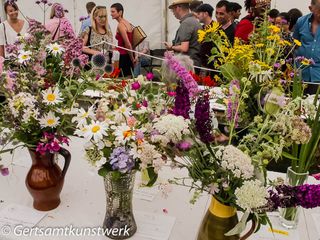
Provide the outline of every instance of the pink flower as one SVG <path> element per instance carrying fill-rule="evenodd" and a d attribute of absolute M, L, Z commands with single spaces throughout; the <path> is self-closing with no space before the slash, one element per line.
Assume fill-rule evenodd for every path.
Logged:
<path fill-rule="evenodd" d="M 152 72 L 148 72 L 146 75 L 147 80 L 149 80 L 149 81 L 153 79 L 154 78 L 154 74 Z"/>
<path fill-rule="evenodd" d="M 173 97 L 177 96 L 176 95 L 176 92 L 170 91 L 171 92 L 167 92 L 168 96 Z"/>
<path fill-rule="evenodd" d="M 2 168 L 2 166 L 0 166 L 1 167 L 0 170 L 2 176 L 8 176 L 9 174 L 9 169 L 7 168 Z"/>
<path fill-rule="evenodd" d="M 311 175 L 317 180 L 320 180 L 320 173 L 318 173 L 316 174 Z"/>
<path fill-rule="evenodd" d="M 132 83 L 131 88 L 132 90 L 136 90 L 140 89 L 141 86 L 139 82 L 135 81 L 137 82 Z"/>
<path fill-rule="evenodd" d="M 136 122 L 136 118 L 134 117 L 128 117 L 127 119 L 127 123 L 130 128 L 133 128 L 135 126 Z"/>

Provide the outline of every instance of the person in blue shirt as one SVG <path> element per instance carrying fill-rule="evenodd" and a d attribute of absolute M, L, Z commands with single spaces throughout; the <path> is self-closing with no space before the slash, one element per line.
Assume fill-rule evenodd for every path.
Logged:
<path fill-rule="evenodd" d="M 91 27 L 92 26 L 91 23 L 90 15 L 92 11 L 92 9 L 97 5 L 93 2 L 88 2 L 86 5 L 86 7 L 88 15 L 86 19 L 82 21 L 80 32 L 81 34 L 87 27 Z"/>
<path fill-rule="evenodd" d="M 320 0 L 311 0 L 311 5 L 309 8 L 311 12 L 310 14 L 300 17 L 297 22 L 293 36 L 296 39 L 300 41 L 302 45 L 296 50 L 296 56 L 302 56 L 314 60 L 315 64 L 312 65 L 303 70 L 302 75 L 302 80 L 306 82 L 315 83 L 320 83 Z"/>

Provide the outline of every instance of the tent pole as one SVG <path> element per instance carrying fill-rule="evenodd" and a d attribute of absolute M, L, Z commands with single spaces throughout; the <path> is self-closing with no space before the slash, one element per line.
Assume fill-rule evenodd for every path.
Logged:
<path fill-rule="evenodd" d="M 164 31 L 165 29 L 165 42 L 168 42 L 168 0 L 165 0 L 165 7 L 164 11 L 165 19 L 165 24 L 164 29 L 165 27 Z"/>

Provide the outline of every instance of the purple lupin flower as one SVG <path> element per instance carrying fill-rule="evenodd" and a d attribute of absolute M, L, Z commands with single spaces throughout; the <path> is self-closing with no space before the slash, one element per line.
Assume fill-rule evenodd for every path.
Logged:
<path fill-rule="evenodd" d="M 177 75 L 183 82 L 186 88 L 188 89 L 189 97 L 195 97 L 199 92 L 198 85 L 197 83 L 189 72 L 181 65 L 179 61 L 175 59 L 172 53 L 168 52 L 166 52 L 165 55 L 166 60 L 168 65 L 172 71 L 174 71 Z"/>
<path fill-rule="evenodd" d="M 180 82 L 177 88 L 176 87 L 176 92 L 175 105 L 173 110 L 173 114 L 177 116 L 181 116 L 185 118 L 185 119 L 189 119 L 189 114 L 191 107 L 190 99 L 188 94 L 188 90 L 184 85 L 182 81 L 180 81 Z"/>
<path fill-rule="evenodd" d="M 201 141 L 205 143 L 209 143 L 213 141 L 214 139 L 212 134 L 211 133 L 212 126 L 211 123 L 210 108 L 209 97 L 207 92 L 203 93 L 205 94 L 200 95 L 198 99 L 196 104 L 195 109 L 196 128 L 200 136 Z"/>

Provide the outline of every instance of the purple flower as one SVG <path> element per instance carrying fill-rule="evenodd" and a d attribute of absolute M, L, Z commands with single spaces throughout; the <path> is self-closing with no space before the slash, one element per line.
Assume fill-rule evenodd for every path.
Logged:
<path fill-rule="evenodd" d="M 279 63 L 275 63 L 274 66 L 276 68 L 280 68 L 281 66 L 281 64 Z"/>
<path fill-rule="evenodd" d="M 130 155 L 130 151 L 128 150 L 124 147 L 118 147 L 114 149 L 110 156 L 109 161 L 110 159 L 110 164 L 113 170 L 117 171 L 117 170 L 121 172 L 121 173 L 125 173 L 129 172 L 134 168 L 135 164 L 135 162 L 132 155 Z"/>
<path fill-rule="evenodd" d="M 147 80 L 151 81 L 154 77 L 154 74 L 152 72 L 148 72 L 146 75 Z"/>
<path fill-rule="evenodd" d="M 177 88 L 176 87 L 176 92 L 175 105 L 173 110 L 173 114 L 177 116 L 181 116 L 185 118 L 185 119 L 189 119 L 189 114 L 191 107 L 190 99 L 189 97 L 187 88 L 184 86 L 183 82 L 180 81 L 180 82 Z"/>
<path fill-rule="evenodd" d="M 175 146 L 182 151 L 188 151 L 192 146 L 193 145 L 189 142 L 187 141 L 184 141 L 180 142 Z"/>
<path fill-rule="evenodd" d="M 9 169 L 7 168 L 3 168 L 1 165 L 0 167 L 0 171 L 2 176 L 8 176 L 9 174 Z"/>
<path fill-rule="evenodd" d="M 189 72 L 181 65 L 179 61 L 175 59 L 172 53 L 168 52 L 165 53 L 165 58 L 167 62 L 168 65 L 172 71 L 176 73 L 178 77 L 182 80 L 186 88 L 188 89 L 189 97 L 195 97 L 199 92 L 198 85 L 197 83 Z"/>
<path fill-rule="evenodd" d="M 133 83 L 132 82 L 131 88 L 132 90 L 136 90 L 140 89 L 141 86 L 139 82 L 137 81 Z"/>
<path fill-rule="evenodd" d="M 196 128 L 200 136 L 201 141 L 205 143 L 209 143 L 213 141 L 214 139 L 212 133 L 211 135 L 212 124 L 211 126 L 210 106 L 208 93 L 204 92 L 206 93 L 200 95 L 199 97 L 196 104 L 195 109 Z"/>
<path fill-rule="evenodd" d="M 147 107 L 148 107 L 148 101 L 147 100 L 143 100 L 142 102 L 142 106 Z"/>
<path fill-rule="evenodd" d="M 300 206 L 304 208 L 315 208 L 320 206 L 320 185 L 314 185 L 304 184 L 306 185 L 296 186 L 280 185 L 275 187 L 275 190 L 269 190 L 268 206 L 273 210 L 277 209 L 279 207 L 285 208 L 294 207 Z"/>
<path fill-rule="evenodd" d="M 89 16 L 81 16 L 79 19 L 80 23 L 81 22 L 89 18 Z"/>

